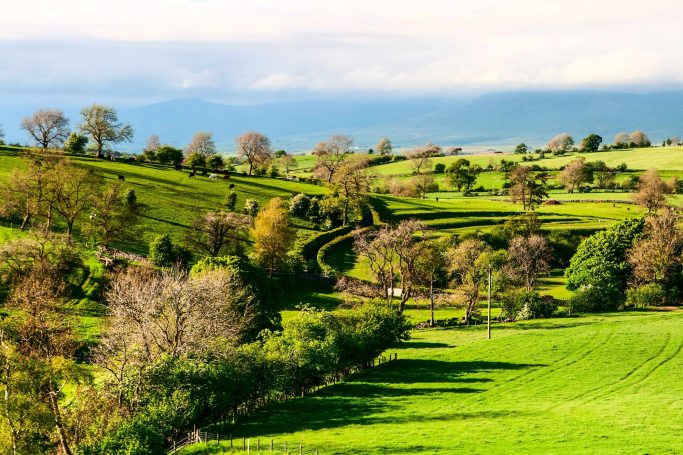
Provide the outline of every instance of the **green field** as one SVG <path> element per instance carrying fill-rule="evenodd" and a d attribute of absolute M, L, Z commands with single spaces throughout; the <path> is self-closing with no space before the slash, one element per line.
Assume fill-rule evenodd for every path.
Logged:
<path fill-rule="evenodd" d="M 492 340 L 487 342 L 483 328 L 415 331 L 412 340 L 389 352 L 397 352 L 399 360 L 350 377 L 342 384 L 326 388 L 310 396 L 276 405 L 257 413 L 236 427 L 221 429 L 239 438 L 285 441 L 298 453 L 298 443 L 323 455 L 346 454 L 523 453 L 677 453 L 683 450 L 683 407 L 680 400 L 683 389 L 679 374 L 683 367 L 682 311 L 666 312 L 644 312 L 562 319 L 542 320 L 494 326 Z M 181 453 L 223 453 L 213 441 L 213 446 L 198 445 Z"/>

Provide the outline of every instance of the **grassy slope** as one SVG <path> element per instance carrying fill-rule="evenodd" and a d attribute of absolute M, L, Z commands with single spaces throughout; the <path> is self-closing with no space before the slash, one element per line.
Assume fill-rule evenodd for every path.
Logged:
<path fill-rule="evenodd" d="M 677 378 L 683 366 L 683 334 L 680 330 L 683 312 L 671 313 L 633 313 L 525 322 L 495 327 L 493 341 L 486 341 L 482 329 L 417 331 L 412 340 L 396 350 L 399 360 L 353 376 L 344 383 L 329 387 L 311 396 L 282 403 L 255 415 L 238 427 L 225 430 L 233 435 L 289 442 L 290 448 L 300 443 L 310 450 L 318 449 L 322 455 L 362 454 L 509 453 L 676 453 L 683 450 L 683 408 L 680 404 L 683 385 Z M 182 453 L 224 453 L 215 444 L 211 449 L 198 445 Z"/>
<path fill-rule="evenodd" d="M 182 238 L 184 230 L 199 212 L 220 209 L 229 191 L 228 184 L 235 184 L 238 197 L 237 208 L 242 207 L 246 199 L 256 199 L 262 204 L 267 200 L 275 196 L 288 197 L 293 194 L 301 192 L 311 195 L 319 195 L 324 193 L 325 189 L 319 186 L 278 179 L 255 177 L 234 176 L 228 181 L 220 180 L 216 181 L 200 176 L 190 180 L 187 171 L 179 172 L 168 167 L 144 164 L 130 164 L 83 158 L 76 160 L 80 163 L 93 168 L 108 181 L 112 181 L 123 175 L 128 185 L 135 189 L 138 201 L 143 207 L 140 234 L 131 244 L 114 245 L 145 254 L 149 240 L 162 233 L 169 233 L 177 242 Z M 22 165 L 21 161 L 14 153 L 0 152 L 0 180 L 7 179 L 11 169 Z M 312 226 L 302 221 L 297 227 L 301 229 L 302 236 L 310 234 Z"/>

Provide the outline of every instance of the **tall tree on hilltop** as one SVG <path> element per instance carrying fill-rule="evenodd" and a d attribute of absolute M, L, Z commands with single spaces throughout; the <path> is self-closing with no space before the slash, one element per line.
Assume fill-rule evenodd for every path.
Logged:
<path fill-rule="evenodd" d="M 270 145 L 270 141 L 268 137 L 258 132 L 246 132 L 235 139 L 237 149 L 238 157 L 247 161 L 249 165 L 248 175 L 252 175 L 254 167 L 265 165 L 272 160 L 273 154 Z"/>
<path fill-rule="evenodd" d="M 20 127 L 25 130 L 30 137 L 41 147 L 45 150 L 52 147 L 58 147 L 62 145 L 69 135 L 69 131 L 68 127 L 69 121 L 66 117 L 63 112 L 57 109 L 40 109 L 30 116 L 23 119 Z"/>
<path fill-rule="evenodd" d="M 117 144 L 123 142 L 131 142 L 134 133 L 131 125 L 120 123 L 115 109 L 111 107 L 94 103 L 94 104 L 81 110 L 82 121 L 78 127 L 82 133 L 90 137 L 95 144 L 97 158 L 103 157 L 103 150 L 108 143 Z"/>

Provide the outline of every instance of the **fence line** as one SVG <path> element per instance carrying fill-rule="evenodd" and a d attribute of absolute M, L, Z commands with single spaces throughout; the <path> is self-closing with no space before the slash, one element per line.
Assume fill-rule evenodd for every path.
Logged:
<path fill-rule="evenodd" d="M 261 439 L 257 437 L 255 445 L 252 444 L 252 439 L 243 437 L 235 441 L 232 434 L 226 435 L 215 432 L 211 432 L 200 429 L 195 429 L 186 433 L 184 437 L 172 441 L 166 454 L 172 454 L 190 445 L 198 443 L 204 443 L 208 445 L 210 441 L 216 441 L 217 445 L 222 441 L 229 441 L 231 450 L 246 451 L 249 455 L 253 450 L 256 455 L 266 451 L 261 445 Z M 270 441 L 266 446 L 268 452 L 289 454 L 310 455 L 319 455 L 319 450 L 305 449 L 302 444 L 295 445 L 293 450 L 288 448 L 286 441 L 278 442 L 271 438 Z M 398 353 L 382 355 L 356 368 L 349 370 L 349 374 L 355 371 L 360 371 L 386 363 L 397 360 Z M 317 388 L 302 390 L 301 396 L 305 396 L 307 392 L 319 390 L 323 387 L 336 384 L 338 378 L 335 374 L 331 379 L 326 379 L 324 385 Z M 245 410 L 244 414 L 269 405 L 269 400 L 262 400 L 262 405 L 250 406 L 249 410 Z M 278 452 L 280 447 L 282 447 L 282 452 Z M 338 381 L 341 382 L 341 376 Z"/>

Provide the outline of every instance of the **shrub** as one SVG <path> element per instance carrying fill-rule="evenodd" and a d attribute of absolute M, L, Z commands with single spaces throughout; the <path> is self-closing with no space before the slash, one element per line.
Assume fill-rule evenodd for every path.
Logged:
<path fill-rule="evenodd" d="M 229 269 L 235 275 L 239 276 L 241 271 L 240 267 L 241 259 L 237 256 L 224 256 L 220 257 L 206 257 L 198 261 L 191 269 L 190 274 L 193 275 L 198 275 L 202 273 L 219 269 Z"/>
<path fill-rule="evenodd" d="M 272 178 L 276 178 L 280 176 L 280 171 L 278 167 L 276 166 L 271 166 L 268 171 L 269 176 Z"/>
<path fill-rule="evenodd" d="M 445 172 L 446 167 L 444 163 L 437 163 L 434 169 L 436 174 L 441 174 Z"/>
<path fill-rule="evenodd" d="M 291 215 L 297 217 L 301 218 L 305 217 L 309 210 L 311 206 L 311 199 L 304 194 L 300 193 L 292 197 L 289 204 L 289 211 Z"/>
<path fill-rule="evenodd" d="M 126 197 L 126 201 L 129 206 L 134 206 L 137 202 L 137 197 L 134 189 L 130 188 L 127 190 Z"/>
<path fill-rule="evenodd" d="M 527 291 L 523 289 L 507 295 L 502 298 L 502 308 L 503 312 L 507 318 L 515 320 L 522 320 L 536 318 L 545 318 L 553 316 L 557 308 L 557 301 L 551 296 L 541 296 L 537 291 Z"/>
<path fill-rule="evenodd" d="M 655 283 L 650 283 L 636 288 L 632 288 L 627 291 L 626 306 L 641 308 L 651 306 L 661 306 L 673 303 L 675 304 L 677 300 L 677 296 L 666 290 L 662 285 Z"/>
<path fill-rule="evenodd" d="M 256 216 L 259 210 L 259 204 L 257 200 L 253 199 L 247 199 L 245 202 L 244 209 L 244 213 L 253 217 Z"/>
<path fill-rule="evenodd" d="M 149 260 L 155 265 L 161 267 L 166 267 L 172 265 L 175 256 L 174 253 L 174 248 L 170 236 L 167 234 L 163 234 L 152 240 L 149 245 Z"/>
<path fill-rule="evenodd" d="M 226 200 L 225 204 L 229 211 L 235 211 L 237 203 L 237 199 L 238 197 L 236 191 L 232 191 L 226 196 Z"/>

